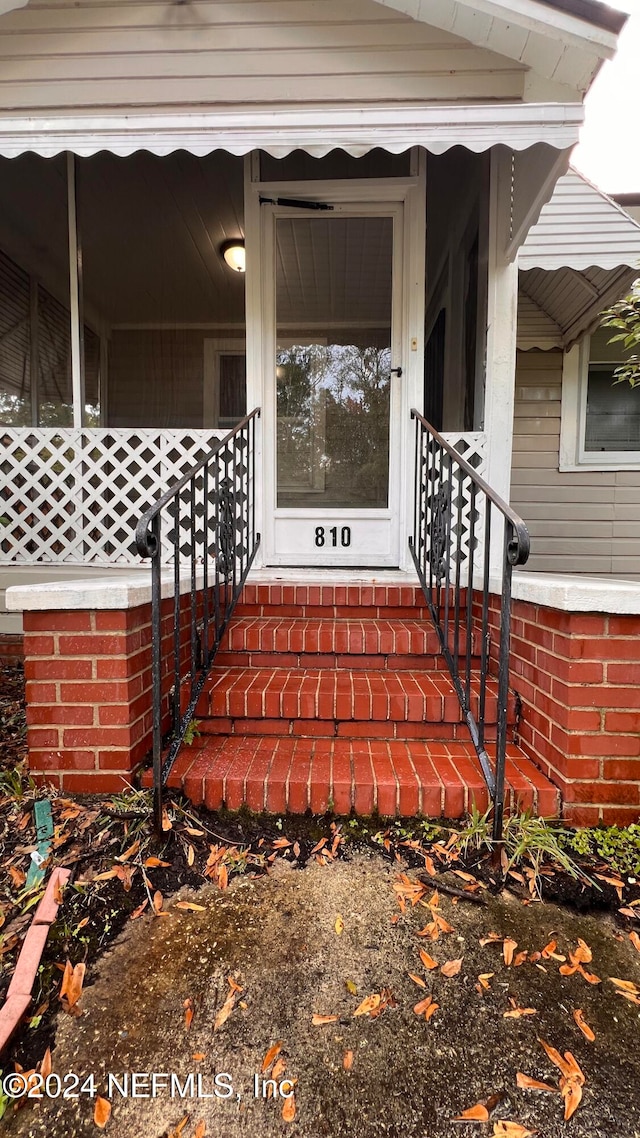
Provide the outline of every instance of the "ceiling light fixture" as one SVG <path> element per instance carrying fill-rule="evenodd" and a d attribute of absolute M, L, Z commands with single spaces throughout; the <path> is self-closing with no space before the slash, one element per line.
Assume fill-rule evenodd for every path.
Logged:
<path fill-rule="evenodd" d="M 227 265 L 236 272 L 244 273 L 246 266 L 245 246 L 243 239 L 236 239 L 225 242 L 221 247 L 220 251 Z"/>

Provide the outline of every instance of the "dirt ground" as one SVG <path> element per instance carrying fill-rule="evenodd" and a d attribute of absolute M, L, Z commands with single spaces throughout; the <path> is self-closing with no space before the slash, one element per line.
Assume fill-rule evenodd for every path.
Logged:
<path fill-rule="evenodd" d="M 527 903 L 507 893 L 480 906 L 440 894 L 434 905 L 430 888 L 402 913 L 398 901 L 402 869 L 373 851 L 360 851 L 326 866 L 310 863 L 303 871 L 276 861 L 268 877 L 236 877 L 225 892 L 212 885 L 179 893 L 167 902 L 168 916 L 144 916 L 132 923 L 99 962 L 97 979 L 81 995 L 82 1016 L 59 1015 L 53 1054 L 53 1073 L 94 1077 L 97 1093 L 106 1096 L 108 1076 L 139 1072 L 138 1094 L 150 1095 L 149 1073 L 195 1077 L 183 1099 L 160 1078 L 155 1097 L 131 1097 L 111 1088 L 112 1111 L 104 1132 L 122 1138 L 162 1138 L 166 1135 L 268 1138 L 336 1138 L 345 1134 L 357 1138 L 445 1138 L 493 1134 L 498 1119 L 516 1121 L 543 1138 L 640 1138 L 640 1006 L 618 995 L 611 976 L 640 985 L 640 954 L 607 916 L 586 916 L 546 903 Z M 76 1100 L 47 1099 L 5 1116 L 4 1128 L 17 1138 L 69 1138 L 100 1133 L 93 1120 L 95 1100 L 82 1093 Z M 561 1094 L 516 1087 L 517 1071 L 557 1087 L 561 1074 L 542 1048 L 539 1037 L 563 1054 L 570 1051 L 584 1075 L 583 1098 L 574 1116 L 565 1123 Z M 282 1118 L 285 1099 L 260 1097 L 263 1061 L 270 1048 L 279 1045 L 276 1076 L 294 1079 L 295 1119 Z M 593 953 L 584 970 L 601 983 L 588 983 L 579 971 L 564 977 L 553 955 L 517 963 L 519 952 L 536 953 L 555 940 L 559 957 L 575 949 L 580 936 Z M 454 1115 L 494 1095 L 490 1123 L 455 1122 Z M 449 978 L 421 963 L 420 948 L 441 965 L 462 958 L 460 971 Z M 415 935 L 437 917 L 453 929 L 433 940 Z M 383 995 L 379 1015 L 353 1015 L 363 1000 L 373 994 Z M 430 993 L 440 1007 L 428 1021 L 413 1008 Z M 583 1036 L 572 1015 L 579 1008 L 596 1036 L 592 1043 Z M 233 1009 L 216 1031 L 215 1019 L 228 996 Z M 505 936 L 518 943 L 510 967 L 505 963 Z M 534 1008 L 535 1013 L 505 1019 L 504 1012 Z M 213 1092 L 216 1073 L 223 1098 L 196 1096 Z M 178 900 L 189 899 L 204 910 L 176 907 Z M 339 1017 L 314 1026 L 313 1015 Z M 502 938 L 481 946 L 490 931 Z M 485 991 L 478 976 L 490 973 Z"/>

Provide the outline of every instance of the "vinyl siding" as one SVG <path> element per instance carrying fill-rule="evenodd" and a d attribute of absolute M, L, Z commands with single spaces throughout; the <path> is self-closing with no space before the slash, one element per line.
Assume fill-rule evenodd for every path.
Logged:
<path fill-rule="evenodd" d="M 0 112 L 72 108 L 171 107 L 187 104 L 232 106 L 252 103 L 363 102 L 430 100 L 512 100 L 522 98 L 526 66 L 367 0 L 269 0 L 246 0 L 230 3 L 219 0 L 198 0 L 198 4 L 136 3 L 131 0 L 32 0 L 28 7 L 0 16 Z"/>
<path fill-rule="evenodd" d="M 517 361 L 511 496 L 511 503 L 528 525 L 533 549 L 526 569 L 536 571 L 565 573 L 570 572 L 640 579 L 640 471 L 584 471 L 559 473 L 559 451 L 562 373 L 562 351 L 518 351 Z"/>
<path fill-rule="evenodd" d="M 237 339 L 239 347 L 244 347 L 244 338 L 235 328 L 229 331 L 184 329 L 180 330 L 114 330 L 109 345 L 108 424 L 113 427 L 203 428 L 204 342 L 206 338 L 221 340 Z"/>

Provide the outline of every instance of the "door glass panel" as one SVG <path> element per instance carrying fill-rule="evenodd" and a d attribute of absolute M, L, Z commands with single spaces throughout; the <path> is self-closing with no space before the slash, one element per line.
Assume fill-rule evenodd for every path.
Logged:
<path fill-rule="evenodd" d="M 388 506 L 393 224 L 391 217 L 301 217 L 276 219 L 276 277 L 277 503 L 280 508 L 384 508 Z"/>

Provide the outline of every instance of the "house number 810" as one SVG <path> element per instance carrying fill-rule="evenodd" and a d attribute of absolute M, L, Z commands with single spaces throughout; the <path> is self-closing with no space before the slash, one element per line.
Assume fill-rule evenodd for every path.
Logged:
<path fill-rule="evenodd" d="M 351 542 L 351 530 L 349 526 L 342 526 L 339 533 L 340 539 L 340 545 L 345 548 L 350 546 Z M 325 536 L 326 532 L 325 527 L 319 526 L 315 528 L 315 543 L 316 547 L 323 547 L 327 544 Z M 338 543 L 338 527 L 333 526 L 328 531 L 330 540 L 329 544 L 333 547 L 337 547 Z"/>

